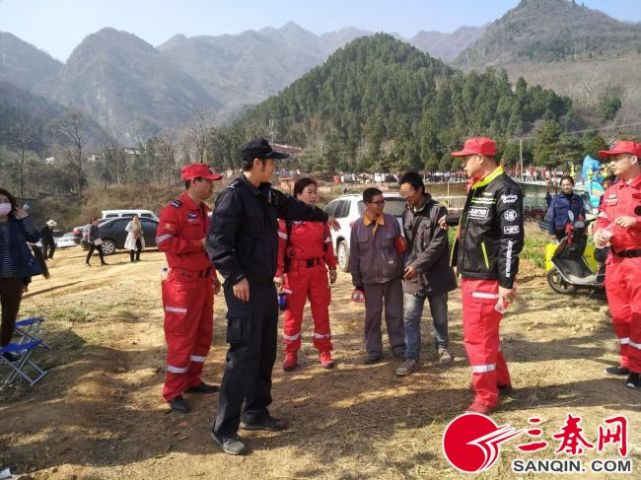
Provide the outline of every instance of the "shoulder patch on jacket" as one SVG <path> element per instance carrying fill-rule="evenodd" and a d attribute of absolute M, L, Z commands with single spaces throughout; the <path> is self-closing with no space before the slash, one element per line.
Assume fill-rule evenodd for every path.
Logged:
<path fill-rule="evenodd" d="M 180 208 L 182 206 L 182 202 L 178 199 L 175 199 L 170 203 L 173 207 L 178 208 Z"/>
<path fill-rule="evenodd" d="M 240 186 L 241 186 L 242 183 L 240 179 L 236 179 L 230 184 L 226 187 L 227 189 L 234 190 Z"/>

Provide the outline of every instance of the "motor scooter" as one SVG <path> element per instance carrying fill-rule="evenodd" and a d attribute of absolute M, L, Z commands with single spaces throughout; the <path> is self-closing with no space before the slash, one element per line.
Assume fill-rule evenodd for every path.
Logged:
<path fill-rule="evenodd" d="M 566 225 L 565 234 L 558 245 L 551 259 L 552 267 L 547 274 L 547 280 L 550 287 L 556 292 L 562 294 L 573 294 L 579 289 L 590 289 L 594 292 L 603 289 L 604 275 L 602 271 L 594 271 L 590 266 L 584 256 L 587 243 L 587 226 L 596 219 L 586 221 L 582 218 L 575 219 L 573 212 L 568 212 L 569 220 Z"/>

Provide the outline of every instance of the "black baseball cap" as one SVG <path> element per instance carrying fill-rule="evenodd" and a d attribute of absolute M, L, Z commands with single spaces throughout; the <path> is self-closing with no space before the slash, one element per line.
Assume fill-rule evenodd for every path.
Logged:
<path fill-rule="evenodd" d="M 274 159 L 282 159 L 290 157 L 285 153 L 275 151 L 266 139 L 262 138 L 255 138 L 250 141 L 241 147 L 240 152 L 243 159 L 252 161 L 254 158 L 267 159 L 269 158 Z"/>

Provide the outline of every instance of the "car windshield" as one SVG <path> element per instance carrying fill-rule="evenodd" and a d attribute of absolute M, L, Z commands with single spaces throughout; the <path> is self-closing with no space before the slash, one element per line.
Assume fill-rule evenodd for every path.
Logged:
<path fill-rule="evenodd" d="M 385 200 L 384 212 L 395 217 L 401 217 L 405 208 L 406 201 L 402 198 L 391 197 L 386 197 Z M 358 205 L 359 216 L 363 215 L 365 210 L 364 203 L 359 200 Z"/>

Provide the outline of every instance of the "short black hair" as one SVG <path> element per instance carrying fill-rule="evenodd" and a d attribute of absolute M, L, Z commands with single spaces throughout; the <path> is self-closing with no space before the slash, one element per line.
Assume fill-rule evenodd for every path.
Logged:
<path fill-rule="evenodd" d="M 309 177 L 304 177 L 296 181 L 293 190 L 293 196 L 297 198 L 297 195 L 302 194 L 303 190 L 309 185 L 313 185 L 317 188 L 317 182 L 313 179 Z"/>
<path fill-rule="evenodd" d="M 366 189 L 363 193 L 363 202 L 366 203 L 371 203 L 374 197 L 379 196 L 377 195 L 382 195 L 382 191 L 377 188 L 373 187 L 371 187 Z"/>
<path fill-rule="evenodd" d="M 244 156 L 242 157 L 241 158 L 241 167 L 244 172 L 251 170 L 253 163 L 254 159 L 259 157 L 255 157 L 249 158 L 249 156 Z M 265 164 L 267 160 L 266 158 L 259 158 L 259 160 Z"/>
<path fill-rule="evenodd" d="M 568 180 L 572 185 L 573 187 L 575 184 L 575 182 L 572 176 L 568 175 L 563 175 L 565 176 L 562 176 L 559 182 L 559 186 L 564 180 Z"/>
<path fill-rule="evenodd" d="M 415 190 L 421 189 L 422 193 L 425 194 L 425 186 L 422 177 L 418 172 L 412 171 L 406 171 L 401 177 L 399 181 L 399 186 L 405 183 L 409 183 Z"/>
<path fill-rule="evenodd" d="M 186 190 L 189 189 L 193 180 L 202 180 L 202 177 L 196 177 L 185 181 L 185 188 Z"/>

